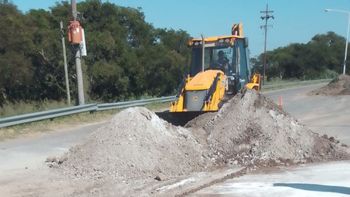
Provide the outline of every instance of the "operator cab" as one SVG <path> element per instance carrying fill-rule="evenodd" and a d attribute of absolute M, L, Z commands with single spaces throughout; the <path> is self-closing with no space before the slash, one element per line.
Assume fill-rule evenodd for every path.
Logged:
<path fill-rule="evenodd" d="M 220 70 L 224 72 L 228 80 L 229 92 L 234 93 L 242 87 L 248 82 L 250 75 L 248 67 L 248 62 L 247 43 L 244 38 L 238 38 L 235 36 L 226 36 L 222 37 L 214 37 L 205 39 L 204 59 L 204 71 L 209 70 Z M 194 76 L 203 70 L 202 65 L 202 39 L 194 39 L 189 43 L 192 48 L 192 57 L 190 71 L 190 77 Z"/>

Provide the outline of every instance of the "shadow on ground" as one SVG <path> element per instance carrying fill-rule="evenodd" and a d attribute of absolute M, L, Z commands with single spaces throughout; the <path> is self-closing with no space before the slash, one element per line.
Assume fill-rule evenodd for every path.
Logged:
<path fill-rule="evenodd" d="M 276 187 L 287 187 L 304 190 L 322 192 L 328 192 L 344 194 L 350 195 L 350 187 L 337 186 L 323 185 L 316 184 L 298 183 L 274 183 L 273 186 Z"/>

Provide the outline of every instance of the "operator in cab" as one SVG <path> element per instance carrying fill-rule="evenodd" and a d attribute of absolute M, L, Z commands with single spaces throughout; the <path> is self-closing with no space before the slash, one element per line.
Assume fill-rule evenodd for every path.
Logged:
<path fill-rule="evenodd" d="M 214 63 L 213 68 L 215 69 L 219 69 L 226 73 L 227 69 L 228 71 L 228 66 L 229 62 L 228 58 L 227 58 L 222 50 L 221 49 L 218 53 L 218 58 L 216 62 Z"/>

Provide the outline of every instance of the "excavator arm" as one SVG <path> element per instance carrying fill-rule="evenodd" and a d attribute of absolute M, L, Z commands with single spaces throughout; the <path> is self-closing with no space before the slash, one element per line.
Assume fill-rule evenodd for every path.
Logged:
<path fill-rule="evenodd" d="M 261 75 L 257 73 L 254 73 L 249 83 L 246 84 L 246 88 L 249 89 L 255 89 L 256 91 L 260 91 L 261 89 Z"/>

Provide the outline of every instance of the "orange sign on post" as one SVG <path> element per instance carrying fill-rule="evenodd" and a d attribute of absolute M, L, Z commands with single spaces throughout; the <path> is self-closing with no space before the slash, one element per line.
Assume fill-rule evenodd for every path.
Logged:
<path fill-rule="evenodd" d="M 82 27 L 80 25 L 79 21 L 70 21 L 70 25 L 68 27 L 68 39 L 71 44 L 80 44 L 83 40 Z"/>

